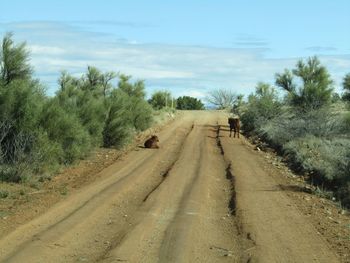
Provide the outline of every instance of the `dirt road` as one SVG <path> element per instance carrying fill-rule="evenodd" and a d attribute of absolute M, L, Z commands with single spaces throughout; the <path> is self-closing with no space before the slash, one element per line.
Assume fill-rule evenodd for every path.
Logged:
<path fill-rule="evenodd" d="M 329 248 L 326 242 L 283 192 L 271 176 L 262 167 L 261 158 L 240 139 L 228 138 L 228 133 L 225 113 L 214 112 L 189 112 L 159 133 L 161 149 L 155 150 L 144 149 L 139 147 L 103 171 L 102 179 L 81 189 L 63 201 L 50 208 L 47 212 L 0 239 L 0 262 L 339 262 Z"/>

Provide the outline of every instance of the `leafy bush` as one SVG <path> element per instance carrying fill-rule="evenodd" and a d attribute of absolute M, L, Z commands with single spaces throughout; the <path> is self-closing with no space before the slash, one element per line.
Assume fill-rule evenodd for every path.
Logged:
<path fill-rule="evenodd" d="M 198 99 L 193 97 L 187 96 L 183 96 L 176 99 L 176 108 L 182 110 L 203 110 L 204 108 L 204 106 L 202 102 Z"/>
<path fill-rule="evenodd" d="M 88 131 L 81 125 L 78 117 L 73 114 L 67 114 L 63 108 L 58 103 L 57 99 L 53 99 L 45 105 L 41 118 L 41 126 L 47 134 L 49 140 L 53 143 L 54 147 L 49 148 L 53 150 L 58 158 L 59 163 L 66 164 L 72 163 L 75 159 L 81 158 L 87 154 L 91 148 L 91 140 Z"/>
<path fill-rule="evenodd" d="M 340 139 L 338 138 L 330 139 L 321 138 L 309 135 L 305 137 L 292 140 L 284 145 L 284 149 L 285 155 L 289 157 L 292 161 L 292 163 L 298 165 L 303 170 L 309 172 L 316 172 L 317 176 L 319 176 L 319 183 L 326 180 L 329 182 L 336 181 L 341 181 L 341 179 L 347 176 L 349 171 L 347 169 L 349 164 L 350 148 L 350 139 Z"/>
<path fill-rule="evenodd" d="M 314 109 L 318 109 L 330 104 L 332 97 L 332 93 L 333 89 L 331 85 L 333 83 L 327 70 L 320 62 L 317 57 L 310 57 L 305 64 L 301 59 L 297 63 L 296 68 L 291 71 L 286 70 L 281 74 L 276 74 L 276 85 L 287 91 L 290 104 L 300 111 L 308 111 Z M 294 82 L 293 75 L 297 77 L 301 80 L 302 85 L 299 88 Z"/>
<path fill-rule="evenodd" d="M 343 87 L 345 91 L 345 93 L 343 95 L 343 99 L 350 102 L 350 73 L 348 73 L 344 78 L 343 83 Z"/>
<path fill-rule="evenodd" d="M 138 131 L 143 131 L 150 127 L 153 122 L 153 114 L 152 116 L 153 110 L 151 106 L 151 105 L 144 100 L 137 97 L 129 97 L 130 101 L 130 108 L 129 110 L 131 114 L 130 113 L 131 123 L 132 123 L 134 128 Z"/>
<path fill-rule="evenodd" d="M 0 180 L 16 182 L 22 181 L 34 174 L 46 174 L 63 164 L 69 164 L 88 154 L 92 147 L 102 145 L 119 147 L 128 142 L 134 132 L 145 130 L 150 126 L 153 120 L 153 109 L 145 100 L 145 86 L 143 81 L 130 82 L 131 76 L 119 75 L 119 80 L 117 88 L 112 86 L 112 81 L 118 74 L 111 72 L 104 73 L 92 66 L 88 66 L 87 72 L 80 77 L 75 77 L 63 71 L 58 81 L 59 89 L 54 98 L 47 98 L 40 83 L 32 78 L 32 69 L 28 62 L 29 56 L 25 43 L 17 45 L 13 43 L 11 34 L 6 34 L 2 42 L 0 52 Z"/>
<path fill-rule="evenodd" d="M 35 166 L 39 162 L 37 148 L 37 138 L 39 134 L 37 130 L 40 115 L 45 98 L 41 86 L 36 81 L 28 80 L 12 80 L 7 84 L 0 84 L 0 108 L 2 109 L 0 113 L 0 173 L 1 180 L 17 182 L 21 180 L 25 176 L 29 175 L 30 165 Z"/>
<path fill-rule="evenodd" d="M 280 113 L 281 104 L 278 100 L 277 95 L 275 91 L 270 85 L 263 83 L 259 83 L 256 89 L 255 94 L 251 94 L 248 99 L 248 105 L 241 117 L 241 119 L 243 126 L 243 130 L 247 133 L 256 133 L 262 125 L 266 123 L 266 121 L 272 119 Z"/>
<path fill-rule="evenodd" d="M 0 198 L 7 198 L 9 196 L 9 192 L 6 190 L 0 190 Z"/>
<path fill-rule="evenodd" d="M 294 110 L 287 108 L 282 108 L 281 114 L 260 126 L 257 132 L 258 134 L 274 146 L 281 146 L 290 141 L 297 138 L 302 138 L 311 135 L 318 137 L 330 138 L 332 136 L 342 136 L 342 134 L 346 133 L 347 127 L 343 116 L 337 113 L 333 113 L 329 108 L 325 108 L 297 114 Z"/>
<path fill-rule="evenodd" d="M 120 147 L 124 146 L 130 139 L 134 131 L 132 123 L 130 123 L 131 115 L 128 109 L 130 106 L 130 97 L 124 92 L 120 90 L 116 90 L 112 92 L 110 99 L 110 107 L 106 121 L 103 133 L 104 146 L 108 147 L 113 146 Z"/>
<path fill-rule="evenodd" d="M 318 138 L 314 136 L 310 135 L 303 138 L 295 139 L 284 145 L 284 152 L 291 164 L 300 171 L 309 172 L 312 176 L 311 181 L 315 184 L 324 186 L 333 191 L 338 200 L 341 200 L 343 205 L 350 208 L 350 145 L 350 139 L 341 139 L 337 138 L 331 139 Z"/>
<path fill-rule="evenodd" d="M 172 100 L 173 100 L 170 92 L 166 91 L 157 91 L 152 94 L 151 99 L 148 100 L 148 101 L 152 106 L 154 109 L 159 110 L 165 107 L 168 107 L 172 105 Z"/>

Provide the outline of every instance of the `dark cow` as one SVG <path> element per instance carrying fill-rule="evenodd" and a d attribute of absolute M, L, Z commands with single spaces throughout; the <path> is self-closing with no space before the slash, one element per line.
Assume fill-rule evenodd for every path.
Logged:
<path fill-rule="evenodd" d="M 240 119 L 237 117 L 229 117 L 228 120 L 228 122 L 230 126 L 230 136 L 231 138 L 232 130 L 234 131 L 234 138 L 236 137 L 236 133 L 237 135 L 238 139 L 240 135 L 239 131 L 240 133 Z"/>
<path fill-rule="evenodd" d="M 157 136 L 155 135 L 153 135 L 153 136 L 145 141 L 144 146 L 146 148 L 150 148 L 155 149 L 159 148 L 158 144 L 159 140 Z"/>

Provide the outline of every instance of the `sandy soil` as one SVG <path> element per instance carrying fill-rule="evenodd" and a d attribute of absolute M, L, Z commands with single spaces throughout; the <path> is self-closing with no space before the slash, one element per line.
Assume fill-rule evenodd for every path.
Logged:
<path fill-rule="evenodd" d="M 255 151 L 245 139 L 229 138 L 225 114 L 220 111 L 187 112 L 157 134 L 160 139 L 160 149 L 153 150 L 136 147 L 126 154 L 114 159 L 112 164 L 95 175 L 55 204 L 42 210 L 41 214 L 18 225 L 0 238 L 0 262 L 347 262 L 347 240 L 340 242 L 342 249 L 335 245 L 331 235 L 334 231 L 322 231 L 316 226 L 329 219 L 318 218 L 314 210 L 307 214 L 302 204 L 306 200 L 298 197 L 306 195 L 302 191 L 291 193 L 293 182 L 283 174 L 281 170 L 269 163 L 261 152 Z M 336 226 L 345 230 L 350 222 L 348 216 L 342 214 L 341 222 Z M 332 203 L 323 207 L 335 207 Z"/>

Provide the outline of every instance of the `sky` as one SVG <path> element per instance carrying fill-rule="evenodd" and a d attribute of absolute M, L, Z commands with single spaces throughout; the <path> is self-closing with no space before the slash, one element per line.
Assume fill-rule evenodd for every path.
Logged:
<path fill-rule="evenodd" d="M 103 71 L 114 71 L 133 76 L 133 80 L 144 79 L 148 95 L 157 90 L 168 90 L 176 97 L 186 95 L 204 99 L 210 90 L 224 88 L 245 95 L 254 92 L 257 82 L 263 81 L 274 85 L 275 73 L 282 72 L 286 68 L 292 69 L 298 60 L 317 55 L 323 65 L 327 67 L 334 82 L 334 87 L 337 92 L 342 92 L 342 79 L 350 70 L 350 0 L 296 0 L 292 1 L 270 0 L 179 0 L 175 1 L 165 0 L 130 0 L 126 1 L 110 0 L 10 0 L 1 0 L 0 27 L 0 38 L 7 32 L 13 32 L 16 43 L 26 41 L 36 75 L 47 88 L 48 95 L 53 95 L 58 88 L 57 80 L 61 71 L 65 70 L 78 77 L 85 72 L 88 65 L 97 67 Z"/>

